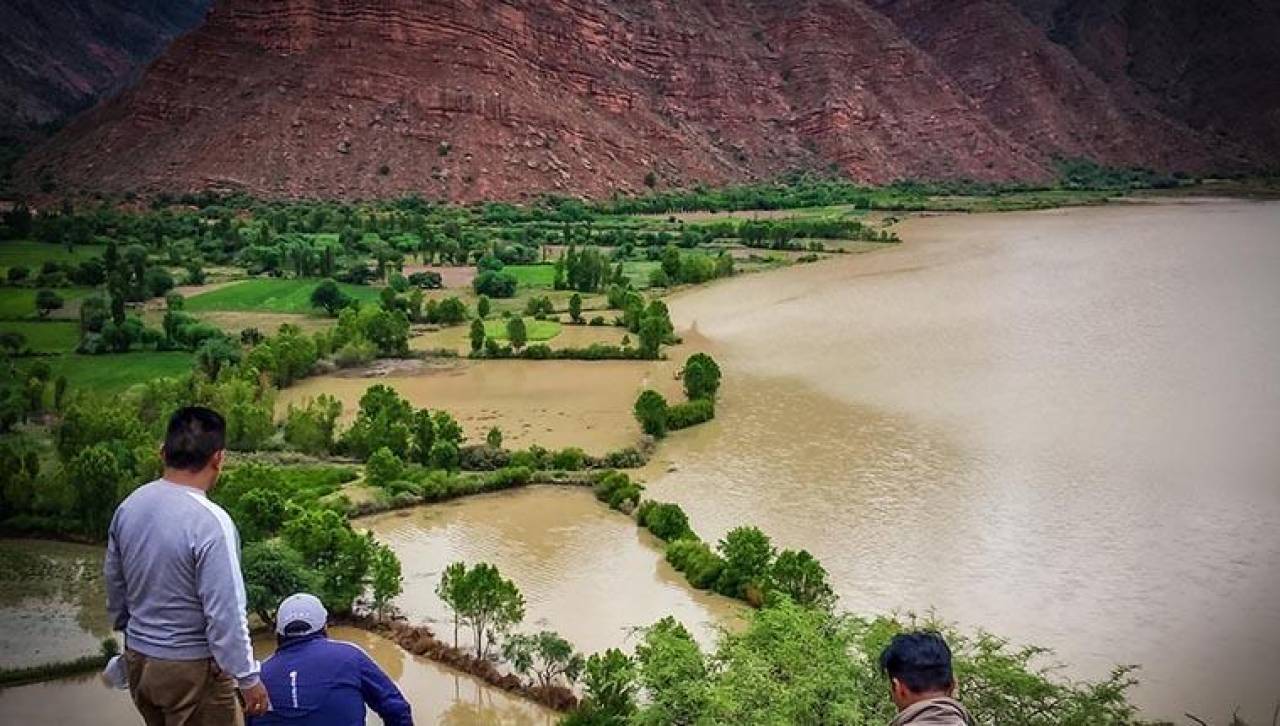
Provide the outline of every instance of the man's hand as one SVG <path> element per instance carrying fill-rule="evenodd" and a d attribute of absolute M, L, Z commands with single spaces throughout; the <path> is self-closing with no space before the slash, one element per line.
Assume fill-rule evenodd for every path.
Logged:
<path fill-rule="evenodd" d="M 264 715 L 270 708 L 268 693 L 263 683 L 260 682 L 246 689 L 241 689 L 246 715 L 251 717 Z"/>

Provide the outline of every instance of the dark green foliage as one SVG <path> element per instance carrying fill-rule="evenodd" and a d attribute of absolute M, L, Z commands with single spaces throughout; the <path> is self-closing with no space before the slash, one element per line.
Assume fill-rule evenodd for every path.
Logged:
<path fill-rule="evenodd" d="M 828 581 L 826 570 L 817 559 L 805 550 L 782 550 L 769 570 L 769 590 L 787 596 L 792 601 L 805 606 L 830 607 L 834 602 L 834 593 Z"/>
<path fill-rule="evenodd" d="M 507 272 L 486 270 L 477 275 L 473 281 L 473 288 L 476 293 L 491 298 L 509 298 L 515 295 L 518 282 L 514 276 Z"/>
<path fill-rule="evenodd" d="M 715 589 L 723 594 L 746 600 L 757 606 L 762 601 L 775 551 L 768 537 L 756 527 L 743 526 L 733 529 L 718 543 L 717 548 L 725 563 Z"/>
<path fill-rule="evenodd" d="M 384 446 L 373 452 L 366 463 L 366 479 L 371 485 L 384 487 L 401 478 L 403 470 L 403 462 L 388 448 Z"/>
<path fill-rule="evenodd" d="M 527 328 L 522 317 L 511 317 L 506 324 L 506 330 L 508 339 L 512 347 L 517 351 L 524 347 L 527 340 Z"/>
<path fill-rule="evenodd" d="M 617 649 L 610 648 L 604 652 L 591 655 L 586 662 L 583 675 L 584 697 L 578 708 L 561 721 L 562 726 L 625 726 L 636 710 L 636 667 L 632 659 Z"/>
<path fill-rule="evenodd" d="M 274 626 L 277 606 L 285 597 L 300 592 L 313 592 L 319 588 L 315 573 L 295 550 L 279 541 L 253 542 L 244 548 L 241 563 L 245 585 L 247 608 L 269 626 Z"/>
<path fill-rule="evenodd" d="M 290 405 L 286 413 L 283 433 L 285 442 L 294 449 L 310 454 L 320 456 L 330 453 L 334 446 L 336 422 L 342 411 L 342 404 L 334 397 L 322 394 L 299 406 Z"/>
<path fill-rule="evenodd" d="M 582 323 L 582 298 L 580 294 L 575 292 L 570 297 L 568 305 L 568 309 L 571 319 L 576 323 Z"/>
<path fill-rule="evenodd" d="M 634 414 L 642 429 L 647 434 L 659 438 L 665 436 L 667 429 L 667 418 L 668 406 L 666 400 L 660 393 L 650 390 L 644 390 L 637 399 L 634 406 Z"/>
<path fill-rule="evenodd" d="M 714 399 L 719 389 L 722 374 L 718 365 L 711 356 L 704 353 L 696 353 L 687 360 L 681 373 L 684 389 L 688 399 Z"/>
<path fill-rule="evenodd" d="M 372 554 L 372 540 L 353 531 L 346 519 L 332 510 L 312 509 L 301 513 L 286 524 L 283 531 L 284 542 L 298 553 L 319 575 L 316 593 L 331 613 L 343 614 L 350 611 L 354 602 L 363 592 Z"/>
<path fill-rule="evenodd" d="M 351 305 L 355 301 L 340 289 L 336 281 L 330 279 L 326 279 L 316 286 L 310 296 L 311 306 L 322 309 L 331 317 L 336 317 L 341 310 Z"/>
<path fill-rule="evenodd" d="M 689 524 L 688 517 L 678 505 L 673 503 L 664 503 L 647 500 L 641 504 L 637 510 L 637 520 L 639 525 L 648 529 L 657 537 L 668 542 L 673 542 L 679 539 L 694 536 Z"/>
<path fill-rule="evenodd" d="M 697 589 L 713 589 L 719 580 L 725 561 L 704 542 L 693 537 L 686 537 L 670 542 L 666 547 L 665 558 L 676 570 L 683 573 L 690 584 Z"/>
<path fill-rule="evenodd" d="M 679 430 L 711 420 L 715 417 L 715 403 L 709 399 L 698 399 L 681 404 L 671 405 L 666 410 L 666 427 L 668 431 Z"/>
<path fill-rule="evenodd" d="M 605 503 L 613 509 L 628 512 L 634 509 L 638 505 L 644 486 L 632 481 L 625 473 L 611 471 L 601 475 L 593 487 L 593 491 L 597 499 Z"/>
<path fill-rule="evenodd" d="M 64 299 L 52 290 L 43 289 L 36 292 L 35 300 L 35 309 L 40 318 L 47 317 L 50 312 L 54 310 L 61 309 L 64 305 Z"/>
<path fill-rule="evenodd" d="M 414 413 L 411 405 L 389 386 L 379 384 L 369 387 L 361 397 L 359 412 L 355 421 L 342 437 L 342 448 L 356 458 L 367 459 L 376 449 L 385 447 L 402 459 L 407 458 L 410 450 L 411 433 L 414 423 Z"/>

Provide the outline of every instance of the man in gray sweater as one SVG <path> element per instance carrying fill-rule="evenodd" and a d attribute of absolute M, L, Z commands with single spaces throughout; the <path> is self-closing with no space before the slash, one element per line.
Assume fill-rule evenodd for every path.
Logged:
<path fill-rule="evenodd" d="M 219 475 L 224 460 L 225 420 L 216 412 L 199 406 L 177 410 L 170 419 L 162 453 L 165 466 L 162 478 L 139 487 L 119 505 L 111 523 L 104 569 L 110 618 L 116 628 L 126 633 L 125 659 L 130 693 L 147 726 L 192 726 L 240 724 L 245 720 L 235 694 L 238 687 L 247 714 L 254 717 L 269 710 L 267 693 L 260 680 L 247 626 L 245 592 L 239 561 L 239 536 L 227 512 L 207 498 Z"/>

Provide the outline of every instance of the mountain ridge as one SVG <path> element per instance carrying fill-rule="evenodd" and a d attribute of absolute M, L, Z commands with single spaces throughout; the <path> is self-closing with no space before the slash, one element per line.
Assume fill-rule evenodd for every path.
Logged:
<path fill-rule="evenodd" d="M 898 0 L 580 0 L 436 1 L 288 0 L 267 4 L 241 0 L 217 0 L 203 25 L 178 39 L 150 66 L 137 85 L 80 116 L 18 164 L 18 181 L 25 190 L 132 192 L 242 191 L 265 197 L 374 198 L 414 193 L 451 200 L 526 199 L 545 192 L 594 196 L 641 191 L 650 171 L 662 186 L 752 181 L 796 170 L 832 171 L 866 183 L 904 179 L 1048 180 L 1057 157 L 1088 157 L 1104 163 L 1191 172 L 1248 170 L 1276 163 L 1269 136 L 1245 140 L 1187 120 L 1196 104 L 1158 103 L 1159 95 L 1103 62 L 1098 39 L 1116 31 L 1116 7 L 1142 4 L 1135 0 Z M 1174 28 L 1177 14 L 1165 13 L 1160 22 Z"/>

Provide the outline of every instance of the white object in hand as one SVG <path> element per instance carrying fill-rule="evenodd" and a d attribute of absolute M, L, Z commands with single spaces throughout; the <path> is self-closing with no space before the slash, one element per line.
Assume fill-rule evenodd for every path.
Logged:
<path fill-rule="evenodd" d="M 117 655 L 110 658 L 106 666 L 101 674 L 101 678 L 104 684 L 109 688 L 124 690 L 128 689 L 127 667 L 124 659 L 121 655 Z"/>

